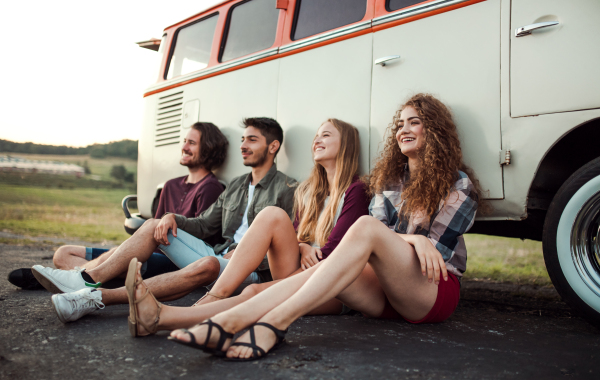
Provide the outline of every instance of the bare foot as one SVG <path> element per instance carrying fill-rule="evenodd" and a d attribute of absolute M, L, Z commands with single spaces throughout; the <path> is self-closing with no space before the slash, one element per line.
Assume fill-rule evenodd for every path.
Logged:
<path fill-rule="evenodd" d="M 159 328 L 160 312 L 159 305 L 155 299 L 149 294 L 140 302 L 136 304 L 138 320 L 138 335 L 143 336 L 155 333 Z M 141 272 L 142 262 L 137 264 L 136 281 L 141 283 L 135 288 L 135 299 L 138 300 L 142 298 L 146 293 L 150 291 L 145 284 L 141 282 L 142 277 Z M 143 326 L 147 326 L 151 331 L 149 331 Z"/>
<path fill-rule="evenodd" d="M 277 337 L 271 329 L 261 325 L 254 325 L 246 332 L 237 339 L 236 339 L 234 343 L 248 343 L 257 346 L 263 350 L 264 350 L 265 354 L 269 352 L 277 342 Z M 256 356 L 260 357 L 262 354 L 259 349 L 255 355 L 255 350 L 251 347 L 240 345 L 234 345 L 228 349 L 226 356 L 229 358 L 247 359 Z M 254 330 L 254 343 L 251 338 L 251 331 Z M 280 327 L 274 326 L 274 327 L 278 328 Z"/>
<path fill-rule="evenodd" d="M 197 344 L 204 345 L 209 348 L 217 348 L 218 344 L 221 339 L 222 332 L 218 328 L 213 326 L 210 332 L 210 336 L 207 343 L 207 334 L 209 334 L 209 324 L 198 324 L 188 330 L 194 337 Z M 189 343 L 192 341 L 190 336 L 184 329 L 178 329 L 171 332 L 170 336 L 178 340 Z M 232 338 L 227 338 L 220 349 L 225 352 L 229 347 L 231 343 Z M 233 332 L 223 329 L 227 333 L 233 334 Z M 214 321 L 213 322 L 218 324 L 218 322 Z"/>

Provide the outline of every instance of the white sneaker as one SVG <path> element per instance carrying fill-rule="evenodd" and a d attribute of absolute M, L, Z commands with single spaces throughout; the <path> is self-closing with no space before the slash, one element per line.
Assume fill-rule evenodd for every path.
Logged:
<path fill-rule="evenodd" d="M 88 288 L 99 288 L 101 283 L 92 284 L 85 281 L 82 276 L 81 273 L 84 269 L 77 268 L 73 270 L 61 270 L 37 265 L 32 266 L 32 273 L 44 288 L 53 293 L 69 293 Z"/>
<path fill-rule="evenodd" d="M 57 294 L 53 295 L 51 298 L 55 311 L 60 321 L 64 323 L 75 321 L 85 315 L 99 309 L 103 309 L 105 306 L 102 302 L 102 294 L 100 290 L 87 288 L 71 293 Z"/>

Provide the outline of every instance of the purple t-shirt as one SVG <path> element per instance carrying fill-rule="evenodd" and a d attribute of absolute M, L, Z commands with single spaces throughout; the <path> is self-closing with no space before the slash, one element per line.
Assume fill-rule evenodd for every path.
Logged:
<path fill-rule="evenodd" d="M 162 190 L 155 218 L 160 219 L 165 213 L 169 212 L 181 215 L 190 218 L 196 217 L 213 204 L 224 190 L 224 188 L 213 173 L 210 173 L 201 180 L 194 184 L 186 183 L 188 176 L 185 176 L 172 179 L 166 182 Z"/>
<path fill-rule="evenodd" d="M 347 231 L 357 219 L 364 215 L 369 215 L 368 207 L 370 203 L 370 198 L 367 193 L 367 188 L 365 184 L 356 177 L 353 182 L 348 188 L 345 193 L 343 206 L 337 222 L 333 228 L 325 245 L 320 249 L 323 255 L 323 259 L 327 258 L 331 252 L 335 249 Z M 296 220 L 294 224 L 295 229 L 297 229 L 299 222 L 298 216 L 296 216 Z"/>

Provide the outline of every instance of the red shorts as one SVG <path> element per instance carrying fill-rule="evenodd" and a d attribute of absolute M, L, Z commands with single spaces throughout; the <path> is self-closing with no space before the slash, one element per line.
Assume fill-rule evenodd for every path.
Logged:
<path fill-rule="evenodd" d="M 416 321 L 409 320 L 401 316 L 391 305 L 386 297 L 384 310 L 378 318 L 381 319 L 394 319 L 403 318 L 408 322 L 417 324 L 424 323 L 435 323 L 445 321 L 454 311 L 458 304 L 460 296 L 460 284 L 458 278 L 454 275 L 448 272 L 448 281 L 441 280 L 438 286 L 438 295 L 432 308 L 429 312 L 423 319 Z"/>

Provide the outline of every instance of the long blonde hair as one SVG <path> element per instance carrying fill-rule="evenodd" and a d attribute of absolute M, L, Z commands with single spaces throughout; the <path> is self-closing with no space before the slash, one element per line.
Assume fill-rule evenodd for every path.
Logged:
<path fill-rule="evenodd" d="M 326 171 L 322 165 L 315 163 L 307 180 L 301 183 L 295 194 L 294 205 L 295 215 L 299 216 L 299 221 L 297 237 L 298 241 L 310 244 L 316 241 L 321 247 L 325 245 L 333 228 L 338 206 L 343 195 L 351 184 L 358 171 L 358 161 L 360 147 L 358 130 L 353 126 L 343 121 L 331 118 L 323 123 L 329 122 L 341 133 L 340 148 L 336 160 L 336 171 L 334 179 L 335 183 L 328 203 L 323 212 L 323 217 L 319 219 L 320 212 L 323 208 L 327 196 L 329 192 L 329 184 Z"/>

